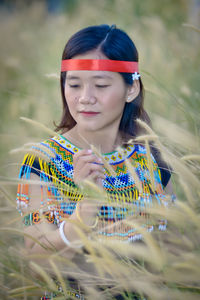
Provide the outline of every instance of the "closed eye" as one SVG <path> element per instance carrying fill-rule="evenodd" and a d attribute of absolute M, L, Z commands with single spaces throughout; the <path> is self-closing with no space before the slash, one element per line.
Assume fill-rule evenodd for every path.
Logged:
<path fill-rule="evenodd" d="M 111 86 L 109 85 L 96 85 L 97 88 L 105 88 Z"/>
<path fill-rule="evenodd" d="M 69 85 L 70 88 L 76 88 L 80 87 L 80 86 L 76 84 L 74 85 Z"/>

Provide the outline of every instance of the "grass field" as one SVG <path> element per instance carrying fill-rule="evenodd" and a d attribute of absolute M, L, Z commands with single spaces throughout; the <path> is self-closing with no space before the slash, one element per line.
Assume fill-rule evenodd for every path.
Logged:
<path fill-rule="evenodd" d="M 0 299 L 39 299 L 38 295 L 47 288 L 52 291 L 56 289 L 52 282 L 48 273 L 38 265 L 31 263 L 38 276 L 31 275 L 27 265 L 31 259 L 21 256 L 20 245 L 23 239 L 19 215 L 16 211 L 15 201 L 18 171 L 24 154 L 23 150 L 10 153 L 12 149 L 23 148 L 24 143 L 37 142 L 48 137 L 49 133 L 40 127 L 19 118 L 24 117 L 37 121 L 54 130 L 53 121 L 58 122 L 61 115 L 61 99 L 59 87 L 59 77 L 61 54 L 65 44 L 71 34 L 85 26 L 105 23 L 114 24 L 128 32 L 135 42 L 139 52 L 140 62 L 140 71 L 146 92 L 145 106 L 152 120 L 157 143 L 166 159 L 173 165 L 173 176 L 174 190 L 177 196 L 177 205 L 171 209 L 156 208 L 149 211 L 153 220 L 164 216 L 169 222 L 168 232 L 149 236 L 144 233 L 144 245 L 123 248 L 118 243 L 114 254 L 110 244 L 102 245 L 98 242 L 87 241 L 86 248 L 93 249 L 91 257 L 98 266 L 99 278 L 91 281 L 88 299 L 98 299 L 97 284 L 106 277 L 108 270 L 103 266 L 108 265 L 115 288 L 120 290 L 132 288 L 141 294 L 148 295 L 150 299 L 199 299 L 200 289 L 200 251 L 199 247 L 200 237 L 200 194 L 199 169 L 200 153 L 199 149 L 200 109 L 199 69 L 200 53 L 200 29 L 187 19 L 187 1 L 177 1 L 177 5 L 169 1 L 163 1 L 163 6 L 156 8 L 156 1 L 146 1 L 143 6 L 137 1 L 103 1 L 88 1 L 78 1 L 64 12 L 55 14 L 48 13 L 42 1 L 36 1 L 30 6 L 19 5 L 13 12 L 0 10 L 0 29 L 1 48 L 0 59 L 0 110 L 1 128 L 0 166 L 0 197 L 1 201 L 0 260 L 1 265 L 0 278 Z M 57 267 L 61 258 L 57 254 L 49 257 L 50 264 L 58 279 L 62 282 L 63 274 Z M 99 299 L 111 299 L 116 290 L 101 295 Z M 66 299 L 66 287 L 63 281 L 63 291 L 58 299 Z M 70 262 L 66 260 L 61 262 L 67 268 Z M 116 261 L 116 255 L 124 259 Z"/>

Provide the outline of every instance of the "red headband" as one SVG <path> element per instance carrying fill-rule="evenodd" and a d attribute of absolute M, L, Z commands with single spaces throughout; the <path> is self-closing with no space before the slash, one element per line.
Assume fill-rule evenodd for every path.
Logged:
<path fill-rule="evenodd" d="M 121 72 L 128 73 L 133 73 L 137 72 L 138 74 L 138 62 L 128 61 L 123 61 L 104 59 L 65 59 L 67 60 L 62 60 L 61 68 L 61 72 L 67 71 L 82 70 L 103 71 Z"/>

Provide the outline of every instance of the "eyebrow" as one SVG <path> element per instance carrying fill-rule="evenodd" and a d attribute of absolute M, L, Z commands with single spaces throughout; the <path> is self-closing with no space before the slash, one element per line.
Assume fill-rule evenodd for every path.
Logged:
<path fill-rule="evenodd" d="M 104 79 L 105 78 L 112 79 L 112 77 L 108 75 L 94 75 L 96 76 L 92 76 L 92 78 L 97 79 Z M 81 78 L 77 76 L 70 76 L 70 75 L 65 78 L 68 80 L 76 80 Z"/>

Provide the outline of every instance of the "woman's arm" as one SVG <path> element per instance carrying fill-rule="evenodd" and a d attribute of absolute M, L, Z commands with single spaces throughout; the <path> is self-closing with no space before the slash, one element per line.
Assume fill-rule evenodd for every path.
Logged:
<path fill-rule="evenodd" d="M 40 224 L 35 224 L 32 226 L 25 227 L 24 232 L 34 238 L 32 239 L 25 234 L 25 246 L 29 254 L 50 254 L 52 251 L 66 249 L 66 254 L 69 254 L 70 258 L 75 252 L 75 249 L 68 247 L 63 241 L 60 235 L 58 225 L 48 223 L 45 218 L 41 220 Z M 32 173 L 30 179 L 34 181 L 38 181 L 38 185 L 29 183 L 29 212 L 39 210 L 41 206 L 41 190 L 40 186 L 41 182 L 39 182 L 39 177 Z M 64 228 L 64 233 L 67 238 L 72 244 L 74 241 L 79 239 L 78 235 L 75 229 L 75 225 L 69 222 L 66 222 Z M 70 220 L 78 221 L 75 211 L 69 218 Z M 43 198 L 47 200 L 47 195 L 45 191 L 46 189 L 44 185 L 43 190 Z M 36 243 L 33 239 L 37 239 Z"/>
<path fill-rule="evenodd" d="M 173 193 L 173 188 L 171 180 L 169 180 L 169 181 L 164 189 L 164 190 L 167 194 L 172 195 Z"/>
<path fill-rule="evenodd" d="M 31 236 L 38 241 L 38 243 L 25 235 L 25 246 L 29 254 L 44 254 L 54 250 L 60 250 L 65 249 L 65 254 L 70 257 L 74 255 L 76 251 L 73 247 L 73 243 L 79 240 L 79 237 L 76 230 L 76 225 L 72 222 L 80 222 L 80 217 L 85 226 L 90 226 L 95 223 L 96 216 L 98 209 L 98 205 L 90 202 L 84 199 L 79 206 L 79 212 L 77 215 L 76 209 L 74 212 L 68 219 L 64 225 L 63 230 L 64 234 L 72 247 L 66 245 L 61 237 L 59 229 L 57 225 L 48 223 L 45 219 L 42 219 L 40 224 L 36 224 L 32 226 L 27 227 L 24 229 L 25 233 Z M 79 184 L 85 179 L 92 179 L 98 182 L 99 178 L 103 178 L 103 167 L 99 163 L 99 159 L 86 150 L 81 150 L 74 158 L 74 181 Z M 41 196 L 44 200 L 47 199 L 46 187 L 43 185 L 43 195 L 41 195 L 41 182 L 39 181 L 39 177 L 35 174 L 31 174 L 30 178 L 31 180 L 29 186 L 29 212 L 38 211 L 41 207 Z M 38 181 L 38 184 L 31 184 L 31 181 Z"/>

